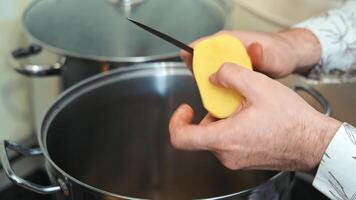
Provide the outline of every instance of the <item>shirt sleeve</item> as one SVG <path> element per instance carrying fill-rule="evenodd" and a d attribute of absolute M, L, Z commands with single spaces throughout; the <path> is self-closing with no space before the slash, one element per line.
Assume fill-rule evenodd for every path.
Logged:
<path fill-rule="evenodd" d="M 314 79 L 320 79 L 324 77 L 344 79 L 345 80 L 356 79 L 356 0 L 345 0 L 342 6 L 338 8 L 330 10 L 321 15 L 295 25 L 294 27 L 308 29 L 316 35 L 320 42 L 322 50 L 322 57 L 320 62 L 311 72 L 308 76 Z"/>
<path fill-rule="evenodd" d="M 315 178 L 313 182 L 313 186 L 330 198 L 336 200 L 356 200 L 356 128 L 346 123 L 344 123 L 338 130 L 336 134 L 332 140 L 323 156 L 322 160 L 320 164 Z"/>

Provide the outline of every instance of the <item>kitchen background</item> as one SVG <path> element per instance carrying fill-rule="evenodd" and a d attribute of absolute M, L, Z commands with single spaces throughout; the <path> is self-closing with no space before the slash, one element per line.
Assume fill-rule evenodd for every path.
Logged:
<path fill-rule="evenodd" d="M 20 141 L 25 139 L 30 136 L 38 125 L 45 109 L 58 94 L 59 84 L 57 78 L 37 78 L 33 79 L 17 74 L 11 66 L 15 64 L 9 60 L 9 54 L 18 47 L 25 46 L 28 42 L 21 26 L 21 17 L 26 6 L 30 4 L 32 0 L 0 0 L 0 23 L 1 27 L 0 44 L 0 117 L 0 128 L 1 126 L 0 138 Z M 243 30 L 270 31 L 276 31 L 281 30 L 307 18 L 328 9 L 339 5 L 342 0 L 230 0 L 230 2 L 235 1 L 232 10 L 228 19 L 227 27 Z M 54 59 L 52 54 L 46 52 L 44 56 L 37 58 L 36 63 L 40 58 L 41 62 L 46 62 L 50 63 Z M 46 87 L 41 87 L 41 91 L 35 90 L 41 85 L 46 85 Z"/>
<path fill-rule="evenodd" d="M 0 114 L 0 140 L 6 139 L 20 143 L 24 143 L 31 138 L 35 137 L 38 127 L 41 122 L 41 118 L 48 107 L 58 95 L 60 88 L 60 81 L 58 77 L 36 78 L 30 78 L 16 73 L 13 67 L 15 64 L 10 58 L 10 53 L 15 49 L 19 47 L 26 46 L 29 42 L 22 28 L 21 21 L 21 17 L 25 8 L 33 1 L 29 0 L 0 0 Z M 282 30 L 290 26 L 330 8 L 338 6 L 343 0 L 231 0 L 227 0 L 232 6 L 228 18 L 227 27 L 241 30 L 274 31 Z M 331 104 L 333 112 L 333 116 L 339 119 L 350 123 L 356 125 L 356 116 L 354 116 L 356 103 L 356 95 L 355 88 L 356 84 L 352 83 L 332 84 L 314 83 L 295 76 L 284 79 L 280 81 L 290 86 L 297 83 L 312 86 L 322 93 Z M 41 56 L 30 58 L 36 61 L 34 62 L 51 63 L 58 58 L 50 52 L 44 52 Z"/>

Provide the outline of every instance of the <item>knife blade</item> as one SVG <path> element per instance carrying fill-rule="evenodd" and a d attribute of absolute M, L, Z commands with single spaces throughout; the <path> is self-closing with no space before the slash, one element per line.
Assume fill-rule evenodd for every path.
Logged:
<path fill-rule="evenodd" d="M 192 54 L 193 54 L 194 51 L 193 48 L 178 40 L 164 33 L 157 30 L 142 23 L 132 19 L 132 18 L 127 17 L 127 19 L 141 28 L 168 42 Z"/>

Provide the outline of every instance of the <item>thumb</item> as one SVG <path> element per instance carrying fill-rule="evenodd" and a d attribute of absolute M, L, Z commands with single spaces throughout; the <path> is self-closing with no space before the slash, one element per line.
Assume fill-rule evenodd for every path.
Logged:
<path fill-rule="evenodd" d="M 221 86 L 225 88 L 230 88 L 235 90 L 239 92 L 249 100 L 253 101 L 256 97 L 261 84 L 260 81 L 265 78 L 265 75 L 258 73 L 240 66 L 236 64 L 228 63 L 224 63 L 219 70 L 210 77 L 210 81 L 216 85 Z"/>
<path fill-rule="evenodd" d="M 173 146 L 179 149 L 190 150 L 207 150 L 213 142 L 215 140 L 216 134 L 208 128 L 207 127 L 195 125 L 191 123 L 194 116 L 194 113 L 191 107 L 185 104 L 183 104 L 175 111 L 171 118 L 169 125 L 170 136 L 171 142 Z"/>

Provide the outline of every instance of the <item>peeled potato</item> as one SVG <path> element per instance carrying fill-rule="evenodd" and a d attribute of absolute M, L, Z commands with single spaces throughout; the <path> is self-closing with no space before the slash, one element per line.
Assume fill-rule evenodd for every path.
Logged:
<path fill-rule="evenodd" d="M 214 73 L 218 71 L 222 64 L 229 62 L 230 63 L 234 63 L 252 70 L 252 63 L 244 46 L 237 38 L 227 35 L 219 35 L 203 40 L 197 43 L 194 48 L 193 63 L 193 71 L 204 106 L 212 116 L 220 119 L 229 117 L 239 106 L 244 98 L 240 93 L 229 89 L 218 87 L 213 84 L 209 81 L 209 77 Z"/>

